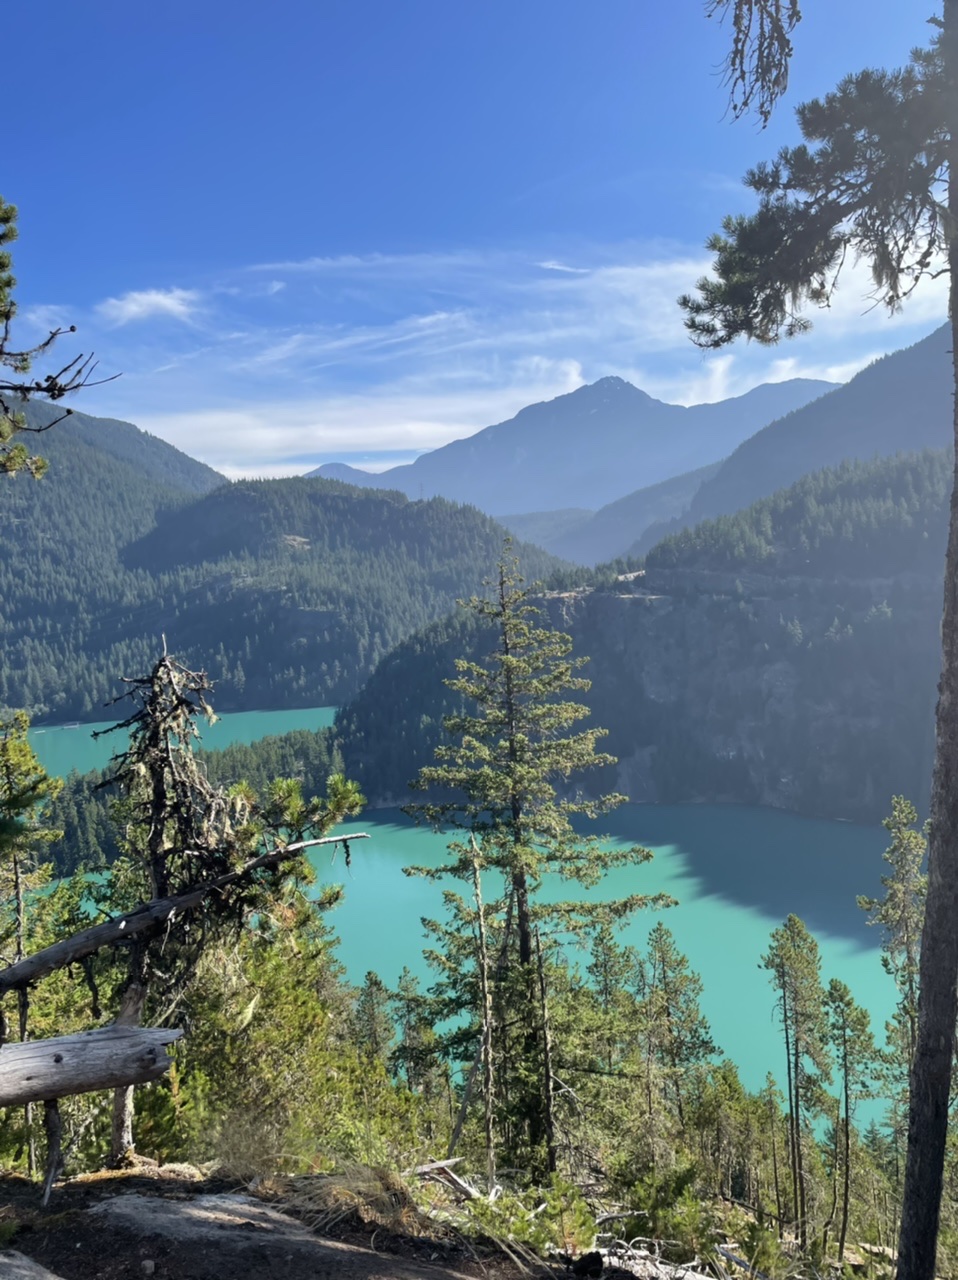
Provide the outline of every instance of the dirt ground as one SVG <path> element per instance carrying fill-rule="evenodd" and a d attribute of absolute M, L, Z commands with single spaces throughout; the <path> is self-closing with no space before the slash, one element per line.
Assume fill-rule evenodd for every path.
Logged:
<path fill-rule="evenodd" d="M 40 1211 L 38 1186 L 19 1178 L 0 1178 L 0 1239 L 7 1248 L 15 1250 L 63 1280 L 255 1280 L 438 1280 L 519 1280 L 519 1276 L 570 1277 L 566 1268 L 524 1270 L 500 1254 L 477 1257 L 465 1242 L 398 1235 L 371 1224 L 342 1222 L 333 1237 L 318 1235 L 275 1206 L 224 1180 L 197 1181 L 195 1176 L 170 1170 L 126 1172 L 75 1179 L 56 1187 L 48 1211 Z M 0 1280 L 20 1274 L 13 1259 L 0 1253 Z"/>

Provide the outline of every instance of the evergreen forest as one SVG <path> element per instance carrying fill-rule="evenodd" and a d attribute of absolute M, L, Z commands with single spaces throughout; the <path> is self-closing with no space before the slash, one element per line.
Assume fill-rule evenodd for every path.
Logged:
<path fill-rule="evenodd" d="M 8 486 L 0 535 L 0 639 L 5 657 L 0 675 L 0 706 L 27 709 L 37 723 L 105 719 L 104 706 L 118 693 L 118 677 L 147 669 L 165 636 L 169 647 L 214 676 L 220 710 L 337 705 L 356 692 L 378 661 L 401 640 L 451 609 L 457 597 L 476 590 L 494 558 L 503 533 L 488 516 L 441 499 L 413 503 L 400 493 L 357 490 L 333 481 L 299 479 L 224 483 L 212 472 L 125 423 L 100 442 L 100 419 L 66 419 L 48 436 L 50 469 L 41 485 L 19 475 Z M 531 572 L 542 576 L 559 562 L 532 547 L 526 549 Z"/>

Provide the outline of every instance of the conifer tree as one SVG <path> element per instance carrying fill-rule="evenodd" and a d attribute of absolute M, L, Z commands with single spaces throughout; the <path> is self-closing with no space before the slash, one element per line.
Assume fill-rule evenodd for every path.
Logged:
<path fill-rule="evenodd" d="M 654 1020 L 658 1024 L 659 1056 L 668 1081 L 681 1127 L 685 1128 L 686 1121 L 683 1095 L 690 1086 L 694 1071 L 719 1051 L 712 1039 L 708 1022 L 702 1013 L 699 1003 L 703 988 L 701 978 L 689 968 L 687 957 L 676 947 L 673 935 L 660 921 L 651 932 L 648 945 L 649 995 Z"/>
<path fill-rule="evenodd" d="M 436 749 L 436 763 L 422 768 L 416 785 L 430 796 L 409 810 L 438 827 L 456 827 L 470 832 L 470 839 L 450 843 L 450 861 L 438 869 L 410 868 L 411 873 L 459 878 L 473 887 L 477 855 L 481 872 L 499 872 L 505 885 L 504 900 L 484 907 L 490 955 L 497 955 L 496 940 L 506 932 L 492 917 L 514 919 L 514 950 L 507 942 L 508 973 L 498 985 L 498 1000 L 509 990 L 518 1002 L 511 1014 L 524 1031 L 510 1100 L 533 1164 L 542 1157 L 549 1122 L 544 1101 L 549 1094 L 542 1067 L 544 1044 L 535 941 L 537 924 L 579 933 L 624 916 L 653 900 L 637 893 L 617 902 L 542 902 L 537 899 L 544 879 L 549 873 L 587 888 L 596 885 L 609 867 L 644 861 L 652 855 L 640 848 L 612 850 L 602 846 L 597 837 L 581 835 L 572 824 L 575 817 L 596 818 L 625 799 L 617 794 L 591 798 L 571 789 L 580 774 L 613 764 L 613 758 L 596 750 L 604 731 L 596 727 L 575 728 L 590 715 L 586 706 L 567 697 L 588 690 L 590 681 L 577 674 L 587 659 L 571 657 L 572 639 L 544 624 L 507 540 L 490 598 L 473 598 L 464 604 L 494 636 L 493 647 L 483 663 L 457 659 L 457 676 L 445 683 L 462 698 L 462 708 L 443 721 L 447 739 Z M 469 912 L 462 899 L 454 895 L 458 912 Z"/>
<path fill-rule="evenodd" d="M 390 994 L 376 972 L 368 971 L 365 976 L 364 983 L 358 994 L 353 1016 L 355 1041 L 362 1054 L 371 1059 L 386 1062 L 395 1033 L 395 1028 L 390 1011 Z"/>
<path fill-rule="evenodd" d="M 37 857 L 38 849 L 58 839 L 62 833 L 47 824 L 46 808 L 62 789 L 62 781 L 48 776 L 36 757 L 28 740 L 29 717 L 23 712 L 17 712 L 9 719 L 0 721 L 0 900 L 12 901 L 13 911 L 10 934 L 0 927 L 0 957 L 6 964 L 22 960 L 26 953 L 28 932 L 27 909 L 28 894 L 39 889 L 49 878 L 49 870 L 40 866 Z M 29 1038 L 29 993 L 23 989 L 18 992 L 18 1037 L 21 1042 Z M 32 1126 L 32 1104 L 26 1104 L 25 1123 L 28 1137 L 29 1173 L 34 1174 L 36 1158 Z M 7 1038 L 6 1012 L 0 1009 L 0 1045 Z"/>
<path fill-rule="evenodd" d="M 785 1049 L 789 1131 L 789 1156 L 792 1174 L 793 1216 L 802 1249 L 808 1248 L 809 1200 L 804 1140 L 810 1116 L 817 1111 L 822 1081 L 830 1077 L 830 1066 L 824 1049 L 825 1026 L 818 945 L 799 918 L 790 914 L 783 925 L 772 933 L 770 949 L 761 962 L 770 971 L 776 991 Z"/>
<path fill-rule="evenodd" d="M 903 1074 L 906 1082 L 917 1044 L 920 949 L 921 932 L 928 878 L 923 869 L 927 848 L 928 823 L 916 830 L 918 816 L 914 805 L 902 796 L 892 798 L 892 812 L 882 823 L 891 836 L 891 844 L 882 856 L 892 870 L 880 879 L 886 893 L 882 899 L 859 896 L 857 905 L 869 915 L 869 924 L 882 927 L 882 965 L 895 982 L 899 993 L 897 1017 L 905 1037 L 906 1051 Z"/>
<path fill-rule="evenodd" d="M 828 1021 L 827 1038 L 835 1057 L 841 1093 L 835 1128 L 841 1139 L 842 1201 L 839 1236 L 839 1263 L 843 1262 L 849 1219 L 851 1179 L 851 1127 L 856 1101 L 871 1096 L 870 1079 L 876 1068 L 879 1054 L 872 1035 L 868 1011 L 856 1004 L 847 985 L 836 979 L 832 979 L 825 994 L 824 1003 Z"/>

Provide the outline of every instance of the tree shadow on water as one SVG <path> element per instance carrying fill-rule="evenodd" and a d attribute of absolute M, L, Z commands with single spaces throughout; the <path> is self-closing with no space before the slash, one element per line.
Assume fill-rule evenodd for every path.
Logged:
<path fill-rule="evenodd" d="M 626 805 L 599 821 L 602 832 L 620 840 L 652 847 L 674 846 L 686 872 L 698 882 L 698 895 L 714 895 L 765 914 L 778 924 L 791 912 L 803 919 L 812 932 L 824 932 L 870 948 L 880 944 L 880 937 L 856 903 L 857 895 L 881 896 L 880 878 L 887 865 L 881 860 L 889 838 L 882 828 L 801 816 L 772 809 L 729 805 Z"/>

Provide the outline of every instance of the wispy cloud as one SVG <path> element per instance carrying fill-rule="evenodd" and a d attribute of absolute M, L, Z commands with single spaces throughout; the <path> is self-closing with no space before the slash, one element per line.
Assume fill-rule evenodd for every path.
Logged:
<path fill-rule="evenodd" d="M 230 474 L 280 474 L 306 470 L 333 456 L 371 463 L 367 455 L 396 450 L 410 456 L 509 417 L 531 401 L 551 398 L 607 374 L 620 374 L 660 399 L 687 404 L 739 395 L 761 382 L 800 376 L 842 381 L 876 356 L 918 339 L 946 316 L 946 297 L 940 284 L 921 289 L 897 316 L 870 306 L 868 272 L 853 266 L 830 309 L 813 316 L 813 333 L 777 350 L 742 344 L 719 353 L 701 354 L 689 341 L 675 299 L 708 270 L 708 257 L 687 246 L 659 243 L 612 246 L 552 245 L 513 250 L 319 256 L 298 261 L 251 264 L 217 279 L 198 279 L 188 287 L 156 288 L 105 300 L 88 316 L 73 315 L 85 340 L 88 327 L 104 364 L 125 376 L 87 398 L 90 410 L 126 416 Z"/>
<path fill-rule="evenodd" d="M 98 304 L 96 310 L 98 317 L 109 325 L 117 327 L 158 317 L 167 317 L 182 321 L 192 320 L 200 301 L 200 292 L 191 289 L 171 288 L 132 291 L 116 298 L 111 297 Z"/>
<path fill-rule="evenodd" d="M 537 264 L 541 269 L 579 275 L 589 274 L 589 270 L 585 268 L 572 266 L 555 260 L 545 260 Z"/>

